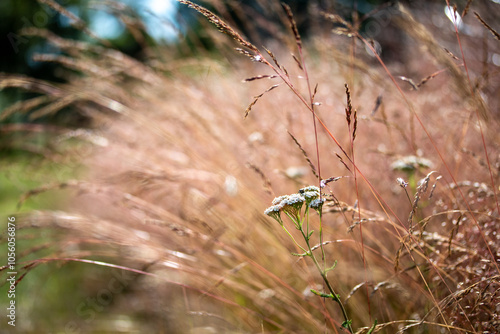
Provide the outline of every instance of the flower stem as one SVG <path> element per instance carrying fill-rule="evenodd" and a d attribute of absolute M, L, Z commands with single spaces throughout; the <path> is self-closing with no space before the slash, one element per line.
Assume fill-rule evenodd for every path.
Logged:
<path fill-rule="evenodd" d="M 347 326 L 347 328 L 350 333 L 354 333 L 352 328 L 350 322 L 347 312 L 343 304 L 328 280 L 326 270 L 322 269 L 313 253 L 312 249 L 310 245 L 309 239 L 301 228 L 301 232 L 306 242 L 308 250 L 306 253 L 313 261 L 315 265 L 327 287 L 332 296 L 334 301 L 336 301 L 340 308 L 344 319 L 344 322 Z M 324 258 L 324 252 L 323 256 Z"/>
<path fill-rule="evenodd" d="M 295 244 L 298 247 L 305 253 L 307 253 L 307 250 L 298 244 L 298 243 L 291 234 L 286 228 L 283 224 L 282 227 L 284 230 L 289 236 Z"/>

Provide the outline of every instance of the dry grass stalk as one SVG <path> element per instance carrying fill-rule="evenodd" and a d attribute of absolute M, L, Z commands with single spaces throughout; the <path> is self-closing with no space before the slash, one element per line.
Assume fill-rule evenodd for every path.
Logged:
<path fill-rule="evenodd" d="M 429 172 L 424 179 L 422 179 L 417 189 L 412 206 L 408 219 L 408 223 L 410 234 L 412 233 L 413 229 L 413 217 L 418 207 L 418 204 L 423 194 L 427 191 L 429 182 L 430 180 L 430 176 L 436 172 L 434 171 Z"/>
<path fill-rule="evenodd" d="M 350 169 L 340 155 L 338 153 L 334 153 L 336 154 L 336 156 L 345 168 L 350 172 L 352 171 Z"/>
<path fill-rule="evenodd" d="M 280 86 L 280 84 L 276 84 L 274 85 L 273 85 L 267 89 L 262 93 L 254 97 L 254 99 L 249 105 L 246 109 L 245 112 L 244 118 L 247 118 L 252 108 L 262 96 Z"/>
<path fill-rule="evenodd" d="M 194 3 L 190 1 L 184 0 L 176 0 L 183 4 L 187 5 L 195 10 L 201 14 L 205 17 L 212 23 L 223 33 L 228 35 L 238 42 L 242 46 L 256 53 L 259 53 L 259 49 L 249 42 L 245 40 L 242 36 L 215 14 L 205 8 Z"/>
<path fill-rule="evenodd" d="M 289 135 L 300 150 L 302 153 L 302 154 L 306 160 L 310 167 L 311 171 L 316 178 L 320 177 L 318 176 L 316 168 L 310 159 L 306 152 L 295 137 L 290 131 L 287 131 Z"/>
<path fill-rule="evenodd" d="M 347 107 L 345 108 L 346 118 L 347 123 L 349 128 L 350 128 L 351 122 L 351 117 L 353 109 L 352 106 L 351 101 L 351 97 L 348 85 L 346 83 L 345 85 L 345 89 L 347 101 Z"/>
<path fill-rule="evenodd" d="M 248 82 L 256 80 L 265 79 L 265 78 L 269 79 L 273 79 L 279 77 L 276 75 L 260 75 L 256 76 L 244 79 L 243 82 Z"/>
<path fill-rule="evenodd" d="M 358 121 L 357 113 L 357 109 L 354 109 L 353 122 L 353 124 L 352 139 L 353 143 L 356 138 L 357 129 Z"/>
<path fill-rule="evenodd" d="M 111 44 L 106 40 L 101 39 L 90 30 L 87 25 L 84 21 L 74 14 L 67 10 L 56 2 L 52 0 L 36 0 L 39 2 L 48 6 L 57 12 L 66 17 L 70 19 L 70 24 L 77 29 L 83 31 L 87 34 L 93 38 L 97 40 L 103 45 L 107 47 L 111 47 Z"/>
<path fill-rule="evenodd" d="M 264 185 L 264 188 L 267 193 L 271 195 L 273 194 L 271 182 L 265 175 L 263 171 L 257 166 L 253 164 L 249 163 L 247 163 L 248 168 L 252 169 L 255 173 L 256 172 L 263 181 Z"/>
<path fill-rule="evenodd" d="M 292 57 L 297 65 L 302 72 L 303 70 L 303 69 L 302 65 L 300 61 L 296 56 L 292 54 Z"/>
<path fill-rule="evenodd" d="M 313 103 L 313 105 L 320 105 L 320 103 L 316 102 L 314 102 L 315 100 L 316 95 L 318 91 L 318 88 L 319 84 L 316 84 L 314 88 L 313 93 L 311 99 L 311 100 Z"/>
<path fill-rule="evenodd" d="M 398 76 L 399 79 L 408 83 L 411 85 L 412 89 L 417 90 L 418 88 L 417 84 L 415 84 L 415 83 L 412 79 L 402 76 Z"/>
<path fill-rule="evenodd" d="M 403 5 L 399 4 L 398 8 L 402 16 L 395 19 L 401 27 L 411 36 L 422 43 L 428 50 L 431 55 L 435 58 L 438 63 L 444 65 L 454 80 L 456 89 L 461 96 L 469 96 L 474 106 L 478 111 L 480 116 L 487 121 L 489 112 L 482 98 L 470 90 L 466 75 L 461 71 L 457 65 L 450 60 L 446 53 L 423 24 L 417 21 Z"/>
<path fill-rule="evenodd" d="M 474 14 L 479 21 L 488 29 L 495 39 L 499 40 L 500 42 L 500 34 L 493 29 L 490 25 L 485 22 L 477 12 L 474 12 Z"/>
<path fill-rule="evenodd" d="M 345 109 L 346 116 L 346 120 L 348 125 L 349 131 L 351 131 L 351 122 L 353 122 L 352 135 L 352 141 L 354 141 L 356 137 L 357 125 L 357 110 L 352 107 L 351 96 L 351 94 L 349 88 L 347 84 L 345 84 L 345 88 L 347 101 L 347 106 Z"/>
<path fill-rule="evenodd" d="M 286 14 L 290 24 L 290 27 L 292 31 L 295 38 L 295 41 L 299 49 L 303 48 L 302 47 L 302 41 L 299 33 L 297 27 L 293 14 L 291 10 L 290 6 L 284 3 L 281 3 L 282 6 Z"/>
<path fill-rule="evenodd" d="M 36 97 L 26 100 L 17 102 L 8 107 L 4 109 L 0 115 L 0 120 L 4 120 L 9 117 L 15 113 L 20 113 L 22 114 L 27 113 L 33 109 L 45 104 L 53 100 L 50 96 L 42 95 L 43 96 Z"/>
<path fill-rule="evenodd" d="M 288 79 L 289 75 L 288 72 L 285 67 L 280 64 L 277 59 L 273 52 L 268 49 L 264 47 L 265 50 L 271 58 L 275 64 L 285 75 Z"/>
<path fill-rule="evenodd" d="M 461 16 L 463 18 L 467 15 L 473 0 L 468 0 L 465 6 Z"/>
<path fill-rule="evenodd" d="M 450 51 L 446 48 L 443 48 L 444 51 L 450 56 L 454 59 L 456 60 L 460 60 L 461 59 L 456 56 Z"/>

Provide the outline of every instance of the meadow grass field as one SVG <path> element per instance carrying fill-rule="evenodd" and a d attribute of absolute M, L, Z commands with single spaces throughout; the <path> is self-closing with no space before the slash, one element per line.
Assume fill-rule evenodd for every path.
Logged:
<path fill-rule="evenodd" d="M 18 323 L 10 332 L 97 333 L 134 332 L 169 333 L 499 333 L 500 327 L 499 143 L 500 44 L 496 14 L 500 13 L 500 4 L 469 2 L 457 6 L 444 2 L 385 4 L 362 15 L 347 8 L 311 1 L 306 15 L 276 1 L 258 2 L 257 10 L 242 11 L 238 4 L 211 0 L 211 11 L 189 1 L 178 0 L 200 19 L 202 36 L 187 30 L 176 47 L 149 45 L 140 39 L 140 23 L 121 17 L 145 48 L 139 61 L 98 40 L 69 40 L 42 29 L 29 28 L 21 32 L 27 38 L 42 38 L 61 51 L 57 54 L 37 54 L 36 60 L 58 63 L 63 84 L 12 74 L 0 74 L 0 88 L 33 91 L 32 97 L 3 109 L 1 119 L 22 113 L 31 121 L 67 111 L 85 119 L 85 126 L 1 125 L 13 148 L 35 151 L 47 179 L 18 197 L 19 209 L 42 197 L 56 198 L 58 206 L 38 204 L 35 209 L 9 212 L 17 221 Z M 37 139 L 41 130 L 45 145 L 33 146 Z M 52 5 L 62 15 L 69 15 L 63 8 Z M 307 18 L 307 32 L 299 29 Z"/>

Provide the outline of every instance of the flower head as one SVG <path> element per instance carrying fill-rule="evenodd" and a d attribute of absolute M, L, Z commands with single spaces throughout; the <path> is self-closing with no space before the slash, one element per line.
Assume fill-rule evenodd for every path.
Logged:
<path fill-rule="evenodd" d="M 399 170 L 407 172 L 413 172 L 420 168 L 432 168 L 433 164 L 430 160 L 412 155 L 406 156 L 394 161 L 391 165 L 392 170 Z"/>
<path fill-rule="evenodd" d="M 300 220 L 300 211 L 302 207 L 305 200 L 305 199 L 302 195 L 298 194 L 294 194 L 286 196 L 286 198 L 281 201 L 280 205 L 283 205 L 283 211 L 288 214 L 292 217 L 298 220 Z"/>
<path fill-rule="evenodd" d="M 319 195 L 320 189 L 316 186 L 309 186 L 305 187 L 299 190 L 299 193 L 312 192 L 316 192 L 319 197 Z"/>
<path fill-rule="evenodd" d="M 309 207 L 313 209 L 321 216 L 322 208 L 323 205 L 325 201 L 325 198 L 316 198 L 309 203 Z"/>
<path fill-rule="evenodd" d="M 281 195 L 283 196 L 279 196 L 275 198 L 274 199 L 272 202 L 273 205 L 277 205 L 281 203 L 281 202 L 289 196 L 285 195 Z"/>
<path fill-rule="evenodd" d="M 318 198 L 311 201 L 312 202 L 308 205 L 312 208 L 315 209 L 321 208 L 321 207 L 324 203 L 325 202 L 325 198 Z"/>
<path fill-rule="evenodd" d="M 306 201 L 310 201 L 319 197 L 319 192 L 312 191 L 308 191 L 303 193 L 302 194 Z"/>
<path fill-rule="evenodd" d="M 279 205 L 274 205 L 268 208 L 264 211 L 265 214 L 273 218 L 281 224 L 279 225 L 283 225 L 283 222 L 281 218 L 281 212 L 282 206 L 278 204 Z"/>
<path fill-rule="evenodd" d="M 301 194 L 304 198 L 307 206 L 308 205 L 314 200 L 320 197 L 320 190 L 318 187 L 314 186 L 309 186 L 299 190 L 299 194 Z"/>

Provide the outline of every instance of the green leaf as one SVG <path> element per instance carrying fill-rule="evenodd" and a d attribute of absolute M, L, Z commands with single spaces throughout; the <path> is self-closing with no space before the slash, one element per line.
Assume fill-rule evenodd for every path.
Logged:
<path fill-rule="evenodd" d="M 335 268 L 337 264 L 337 259 L 332 266 L 328 268 L 325 269 L 325 274 L 334 269 L 335 269 Z"/>
<path fill-rule="evenodd" d="M 334 296 L 331 294 L 327 294 L 319 292 L 313 289 L 309 290 L 314 294 L 319 296 L 323 298 L 332 298 L 333 300 Z"/>
<path fill-rule="evenodd" d="M 310 254 L 306 253 L 303 253 L 299 254 L 301 253 L 296 253 L 292 252 L 291 255 L 295 256 L 300 257 L 308 256 Z"/>
<path fill-rule="evenodd" d="M 308 234 L 307 239 L 309 240 L 314 232 L 314 230 L 313 230 Z"/>
<path fill-rule="evenodd" d="M 329 298 L 334 300 L 335 301 L 339 301 L 340 299 L 339 295 L 327 294 L 319 292 L 313 289 L 309 290 L 314 294 L 319 296 L 323 298 Z"/>

